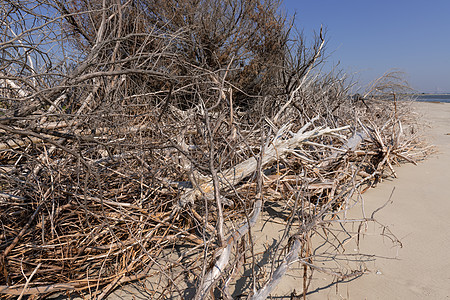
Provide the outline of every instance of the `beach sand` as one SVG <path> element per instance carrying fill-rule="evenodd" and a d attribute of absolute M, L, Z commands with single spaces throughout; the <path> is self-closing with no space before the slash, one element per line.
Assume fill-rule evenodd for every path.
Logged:
<path fill-rule="evenodd" d="M 436 153 L 417 165 L 407 164 L 396 168 L 398 178 L 384 181 L 363 195 L 366 215 L 386 203 L 394 189 L 390 203 L 375 215 L 376 219 L 388 227 L 402 243 L 402 248 L 394 247 L 388 238 L 380 236 L 380 226 L 369 223 L 358 252 L 375 255 L 374 260 L 364 263 L 367 269 L 364 275 L 345 283 L 333 283 L 333 277 L 315 272 L 316 278 L 312 282 L 307 299 L 450 299 L 450 104 L 438 103 L 414 103 L 415 108 L 431 125 L 426 131 L 430 142 L 436 146 Z M 347 253 L 357 252 L 356 243 L 351 242 L 345 246 Z M 362 215 L 356 206 L 349 215 Z M 299 286 L 296 290 L 301 291 L 301 281 L 296 281 Z M 280 285 L 280 291 L 288 287 Z"/>

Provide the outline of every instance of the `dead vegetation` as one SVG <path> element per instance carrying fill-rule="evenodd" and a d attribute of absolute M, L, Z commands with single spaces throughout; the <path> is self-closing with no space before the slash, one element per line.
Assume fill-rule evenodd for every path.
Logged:
<path fill-rule="evenodd" d="M 13 2 L 3 1 L 1 6 L 0 123 L 0 292 L 2 297 L 45 296 L 59 292 L 101 299 L 124 283 L 146 279 L 152 283 L 146 288 L 151 298 L 184 298 L 231 297 L 230 287 L 243 260 L 252 260 L 252 285 L 244 294 L 257 299 L 266 299 L 292 261 L 300 260 L 305 268 L 304 295 L 307 289 L 307 269 L 315 269 L 313 253 L 308 242 L 319 228 L 326 231 L 326 224 L 338 219 L 338 213 L 348 208 L 353 197 L 387 176 L 396 175 L 393 165 L 403 162 L 413 163 L 425 154 L 414 132 L 414 121 L 402 102 L 367 99 L 373 91 L 380 99 L 397 91 L 383 80 L 363 98 L 350 97 L 347 79 L 341 74 L 320 75 L 314 70 L 323 57 L 324 38 L 322 30 L 309 48 L 301 36 L 294 40 L 288 20 L 277 13 L 278 2 L 253 0 L 210 1 L 47 1 L 21 0 Z M 268 202 L 279 204 L 286 230 L 272 257 L 273 264 L 270 272 L 264 276 L 257 275 L 251 230 Z M 361 222 L 373 220 L 373 216 L 362 218 Z M 356 275 L 351 272 L 336 274 L 342 276 Z"/>

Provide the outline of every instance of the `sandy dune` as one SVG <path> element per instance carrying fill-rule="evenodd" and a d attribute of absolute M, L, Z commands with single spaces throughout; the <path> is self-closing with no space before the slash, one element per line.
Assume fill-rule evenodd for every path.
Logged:
<path fill-rule="evenodd" d="M 373 224 L 369 225 L 361 245 L 360 252 L 377 256 L 374 261 L 370 261 L 365 264 L 367 271 L 363 276 L 346 283 L 332 283 L 332 278 L 316 273 L 317 279 L 313 280 L 308 299 L 450 299 L 450 104 L 436 103 L 415 103 L 415 107 L 431 125 L 427 132 L 429 139 L 437 148 L 437 153 L 417 165 L 404 165 L 396 169 L 399 178 L 386 181 L 364 194 L 365 211 L 369 213 L 385 203 L 395 187 L 391 200 L 393 201 L 376 215 L 377 219 L 388 227 L 400 240 L 403 245 L 402 249 L 393 247 L 389 239 L 381 237 L 379 226 Z M 347 252 L 357 251 L 355 243 L 346 245 Z M 297 290 L 301 290 L 301 281 L 297 281 L 299 286 Z M 358 207 L 353 213 L 357 214 Z"/>

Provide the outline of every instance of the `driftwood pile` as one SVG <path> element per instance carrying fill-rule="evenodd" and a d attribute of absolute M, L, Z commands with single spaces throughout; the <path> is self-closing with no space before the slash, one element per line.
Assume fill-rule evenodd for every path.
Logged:
<path fill-rule="evenodd" d="M 255 256 L 250 230 L 265 209 L 266 201 L 280 203 L 287 231 L 274 256 L 274 269 L 264 278 L 253 272 L 252 289 L 241 293 L 260 300 L 267 297 L 293 261 L 300 259 L 306 268 L 314 268 L 314 258 L 306 245 L 318 226 L 346 208 L 352 196 L 377 183 L 385 176 L 395 176 L 394 165 L 403 162 L 415 163 L 425 152 L 413 132 L 414 120 L 406 105 L 374 89 L 380 100 L 350 97 L 346 79 L 331 75 L 321 76 L 312 71 L 321 53 L 324 41 L 321 35 L 314 54 L 293 73 L 283 92 L 273 86 L 259 95 L 249 95 L 235 84 L 240 63 L 248 62 L 248 58 L 231 58 L 228 64 L 213 70 L 188 62 L 180 45 L 188 44 L 189 34 L 181 30 L 170 34 L 156 30 L 145 35 L 120 33 L 119 27 L 111 27 L 128 4 L 122 4 L 113 14 L 103 1 L 99 28 L 90 43 L 88 54 L 71 67 L 50 66 L 51 61 L 63 59 L 48 56 L 51 45 L 35 47 L 37 34 L 15 26 L 9 15 L 0 26 L 6 33 L 0 45 L 4 58 L 0 70 L 0 296 L 6 298 L 27 296 L 44 297 L 58 292 L 102 299 L 124 283 L 146 279 L 146 290 L 152 298 L 184 298 L 231 297 L 230 284 L 235 281 L 243 258 L 250 261 Z M 67 16 L 43 21 L 45 25 L 32 27 L 37 31 L 54 25 L 55 20 L 68 19 L 74 27 L 74 19 Z M 130 44 L 136 45 L 134 55 L 119 55 Z"/>
<path fill-rule="evenodd" d="M 37 114 L 29 120 L 6 117 L 0 126 L 2 132 L 1 151 L 1 280 L 0 293 L 12 295 L 43 295 L 59 291 L 74 291 L 96 295 L 101 298 L 119 285 L 125 282 L 157 276 L 170 278 L 170 285 L 164 288 L 175 292 L 179 281 L 185 280 L 183 273 L 173 274 L 171 269 L 182 270 L 197 280 L 199 295 L 203 298 L 210 289 L 230 269 L 234 249 L 257 219 L 266 200 L 288 202 L 285 214 L 301 223 L 292 239 L 293 251 L 286 258 L 286 263 L 297 257 L 301 241 L 308 238 L 321 220 L 344 208 L 352 195 L 377 182 L 385 175 L 396 175 L 393 166 L 399 162 L 414 162 L 417 145 L 415 140 L 408 139 L 401 119 L 395 117 L 389 108 L 393 103 L 370 103 L 371 110 L 385 109 L 379 113 L 389 114 L 384 124 L 362 119 L 368 115 L 355 112 L 355 121 L 345 120 L 340 127 L 318 115 L 303 124 L 294 108 L 286 110 L 278 122 L 268 119 L 261 121 L 257 128 L 245 128 L 236 116 L 232 124 L 228 124 L 229 113 L 209 113 L 200 107 L 185 112 L 171 106 L 163 120 L 158 121 L 161 111 L 156 108 L 147 112 L 145 116 L 130 116 L 126 126 L 102 120 L 102 127 L 84 123 L 76 113 L 69 119 L 61 120 Z M 261 299 L 270 292 L 270 286 L 266 286 L 255 294 L 254 299 Z M 185 250 L 173 259 L 163 258 L 177 247 Z M 173 126 L 173 133 L 159 131 Z M 202 265 L 210 264 L 202 277 Z M 228 225 L 243 223 L 240 227 L 234 229 Z M 173 119 L 171 126 L 163 123 L 168 119 Z"/>

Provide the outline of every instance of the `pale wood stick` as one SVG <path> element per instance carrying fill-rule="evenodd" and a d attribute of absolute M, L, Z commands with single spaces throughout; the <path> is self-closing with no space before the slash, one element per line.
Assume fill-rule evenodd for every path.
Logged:
<path fill-rule="evenodd" d="M 296 147 L 303 142 L 311 138 L 320 136 L 348 129 L 350 126 L 346 126 L 334 129 L 318 127 L 312 130 L 305 132 L 308 127 L 311 126 L 314 120 L 312 120 L 296 133 L 295 133 L 293 137 L 287 140 L 283 140 L 280 138 L 289 127 L 287 124 L 280 129 L 273 142 L 264 152 L 265 153 L 262 159 L 262 167 L 274 162 L 280 157 L 282 157 L 289 153 Z M 221 188 L 225 188 L 228 185 L 234 186 L 242 180 L 255 172 L 257 165 L 257 160 L 254 156 L 239 164 L 219 174 L 219 179 L 221 184 Z M 207 182 L 199 185 L 199 189 L 191 189 L 182 195 L 180 201 L 181 206 L 184 206 L 188 203 L 192 203 L 203 194 L 211 194 L 213 187 L 212 181 L 210 180 Z"/>

